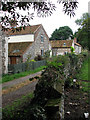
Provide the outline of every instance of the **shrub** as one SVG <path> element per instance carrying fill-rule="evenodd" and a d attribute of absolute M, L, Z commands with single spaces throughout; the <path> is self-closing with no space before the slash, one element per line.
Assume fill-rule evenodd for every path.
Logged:
<path fill-rule="evenodd" d="M 71 53 L 74 53 L 75 50 L 74 47 L 71 46 Z"/>
<path fill-rule="evenodd" d="M 34 59 L 35 61 L 39 61 L 44 59 L 43 58 L 41 55 L 37 55 Z"/>
<path fill-rule="evenodd" d="M 44 58 L 46 59 L 50 57 L 50 52 L 52 51 L 48 50 L 44 53 Z"/>

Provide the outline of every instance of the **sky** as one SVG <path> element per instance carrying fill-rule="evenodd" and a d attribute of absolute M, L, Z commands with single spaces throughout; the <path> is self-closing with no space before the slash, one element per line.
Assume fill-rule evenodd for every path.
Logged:
<path fill-rule="evenodd" d="M 77 10 L 75 10 L 75 14 L 77 14 L 75 16 L 70 18 L 71 17 L 63 13 L 65 12 L 61 11 L 63 10 L 62 4 L 58 4 L 56 5 L 57 7 L 56 11 L 54 11 L 52 15 L 48 17 L 44 18 L 33 17 L 35 18 L 32 20 L 30 20 L 30 25 L 42 24 L 49 37 L 50 37 L 53 32 L 56 28 L 58 29 L 60 27 L 65 26 L 69 26 L 73 31 L 73 33 L 80 27 L 76 25 L 75 20 L 79 19 L 82 15 L 84 13 L 88 12 L 88 3 L 90 0 L 78 0 L 79 3 L 78 6 Z M 52 0 L 55 1 L 57 0 Z"/>

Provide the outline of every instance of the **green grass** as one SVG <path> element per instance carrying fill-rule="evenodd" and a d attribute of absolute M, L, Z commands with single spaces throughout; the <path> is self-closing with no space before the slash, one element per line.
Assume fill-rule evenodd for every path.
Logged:
<path fill-rule="evenodd" d="M 8 118 L 8 116 L 13 117 L 15 115 L 20 114 L 20 111 L 24 111 L 23 110 L 26 105 L 29 105 L 31 100 L 34 96 L 33 92 L 31 93 L 30 93 L 25 96 L 23 96 L 19 99 L 18 99 L 11 104 L 13 105 L 8 105 L 3 108 L 2 111 L 3 114 L 1 115 L 5 115 L 3 116 Z"/>
<path fill-rule="evenodd" d="M 90 58 L 87 60 L 85 60 L 83 64 L 79 74 L 77 75 L 78 80 L 81 80 L 82 90 L 86 92 L 90 91 L 90 82 L 87 82 L 87 80 L 90 81 L 90 79 L 89 79 L 89 65 L 90 65 Z M 84 80 L 83 82 L 82 80 Z M 86 82 L 85 82 L 86 81 Z"/>
<path fill-rule="evenodd" d="M 42 66 L 34 70 L 30 71 L 23 72 L 9 75 L 4 75 L 2 78 L 2 82 L 0 80 L 0 84 L 1 83 L 7 82 L 12 80 L 17 79 L 21 77 L 24 77 L 28 75 L 33 74 L 42 70 L 47 66 Z"/>
<path fill-rule="evenodd" d="M 88 63 L 89 65 L 88 61 L 89 63 L 90 61 L 87 60 L 85 61 L 84 62 L 81 69 L 80 74 L 80 76 L 79 76 L 81 80 L 88 80 Z"/>

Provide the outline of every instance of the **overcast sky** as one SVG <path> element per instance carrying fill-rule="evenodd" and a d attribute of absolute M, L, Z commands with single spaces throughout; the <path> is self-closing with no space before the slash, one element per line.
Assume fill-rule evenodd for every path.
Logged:
<path fill-rule="evenodd" d="M 78 6 L 77 10 L 75 10 L 76 15 L 75 16 L 70 18 L 68 15 L 64 14 L 64 12 L 62 12 L 62 8 L 63 10 L 62 6 L 64 5 L 60 4 L 57 4 L 57 8 L 56 11 L 54 11 L 52 15 L 50 17 L 42 18 L 35 17 L 34 19 L 30 21 L 30 25 L 42 24 L 48 35 L 50 37 L 53 31 L 57 28 L 64 26 L 69 26 L 73 31 L 74 32 L 78 29 L 79 25 L 78 27 L 75 23 L 75 20 L 80 18 L 84 12 L 85 13 L 88 12 L 88 3 L 90 0 L 78 0 L 79 3 Z M 56 0 L 51 0 L 54 1 L 58 1 Z"/>

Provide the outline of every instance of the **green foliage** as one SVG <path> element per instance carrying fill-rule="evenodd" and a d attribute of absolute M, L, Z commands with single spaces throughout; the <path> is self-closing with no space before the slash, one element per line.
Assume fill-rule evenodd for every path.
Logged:
<path fill-rule="evenodd" d="M 80 19 L 77 19 L 75 22 L 76 24 L 82 26 L 82 25 L 84 21 L 85 20 L 89 18 L 89 13 L 83 13 Z"/>
<path fill-rule="evenodd" d="M 44 58 L 46 59 L 50 57 L 50 52 L 52 51 L 48 50 L 44 53 Z"/>
<path fill-rule="evenodd" d="M 60 28 L 55 30 L 52 34 L 50 40 L 64 40 L 69 39 L 70 36 L 72 39 L 73 33 L 71 29 L 72 28 L 67 27 L 69 26 L 63 26 L 65 27 L 60 27 Z"/>
<path fill-rule="evenodd" d="M 72 87 L 73 83 L 73 78 L 72 77 L 68 77 L 65 81 L 64 87 L 66 88 L 71 87 Z"/>
<path fill-rule="evenodd" d="M 31 62 L 37 62 L 33 59 L 31 60 L 29 61 Z"/>
<path fill-rule="evenodd" d="M 49 61 L 52 61 L 53 63 L 53 61 L 57 63 L 61 63 L 64 68 L 69 62 L 68 56 L 64 56 L 60 55 L 59 56 L 55 56 L 49 59 Z"/>
<path fill-rule="evenodd" d="M 44 108 L 40 107 L 42 106 L 36 106 L 38 105 L 33 106 L 30 104 L 31 100 L 33 97 L 33 93 L 31 93 L 27 95 L 22 97 L 22 98 L 16 101 L 11 105 L 9 106 L 5 106 L 7 107 L 3 108 L 2 113 L 3 117 L 2 120 L 7 120 L 5 119 L 10 120 L 20 120 L 18 119 L 23 120 L 47 120 L 46 117 Z"/>
<path fill-rule="evenodd" d="M 89 60 L 87 59 L 83 62 L 82 67 L 80 70 L 80 72 L 77 76 L 78 79 L 81 80 L 88 80 L 88 64 L 90 64 L 90 58 Z"/>
<path fill-rule="evenodd" d="M 61 67 L 63 65 L 61 63 L 57 63 L 54 61 L 52 62 L 47 62 L 47 65 L 50 66 L 57 68 Z"/>
<path fill-rule="evenodd" d="M 20 27 L 21 25 L 24 30 L 25 26 L 24 28 L 25 25 L 29 24 L 29 21 L 34 18 L 35 15 L 34 14 L 35 11 L 37 14 L 37 16 L 42 17 L 51 16 L 53 12 L 56 8 L 55 2 L 54 4 L 52 0 L 52 2 L 48 2 L 48 0 L 41 2 L 6 2 L 8 1 L 4 2 L 0 2 L 2 3 L 1 11 L 5 11 L 3 12 L 4 14 L 6 10 L 9 14 L 7 16 L 5 13 L 1 19 L 1 23 L 2 23 L 3 30 L 7 30 L 7 29 L 10 25 L 10 21 L 13 20 L 15 21 L 16 18 L 17 21 L 16 22 L 17 26 L 19 24 Z M 73 2 L 69 1 L 57 0 L 59 4 L 62 4 L 63 6 L 63 10 L 65 14 L 70 15 L 70 17 L 75 15 L 74 9 L 75 10 L 77 8 L 77 4 L 78 4 L 77 0 Z M 27 14 L 24 15 L 20 13 L 17 11 L 16 10 L 16 9 L 23 10 L 23 11 L 27 11 Z M 19 31 L 21 29 L 21 26 L 20 29 L 18 28 L 19 29 L 13 29 L 12 27 L 12 31 L 15 32 L 15 30 Z M 31 9 L 35 10 L 34 11 L 32 14 L 30 10 Z M 5 29 L 5 26 L 9 26 L 7 27 Z"/>
<path fill-rule="evenodd" d="M 80 70 L 79 74 L 77 74 L 77 79 L 79 80 L 82 87 L 82 90 L 86 92 L 89 92 L 90 91 L 90 87 L 88 86 L 90 86 L 90 82 L 86 82 L 89 81 L 90 81 L 89 76 L 89 71 L 90 59 L 90 55 L 88 59 L 84 59 L 86 60 L 84 61 Z M 83 80 L 83 81 L 82 82 L 82 80 Z"/>
<path fill-rule="evenodd" d="M 44 106 L 49 98 L 50 98 L 52 92 L 50 92 L 54 90 L 51 89 L 55 82 L 62 82 L 64 78 L 63 67 L 62 63 L 58 62 L 57 63 L 55 58 L 55 62 L 53 59 L 53 61 L 49 61 L 47 64 L 47 66 L 43 72 L 42 73 L 37 85 L 36 84 L 36 88 L 34 92 L 34 96 L 35 96 L 32 102 L 32 104 L 35 103 L 41 106 Z"/>
<path fill-rule="evenodd" d="M 3 116 L 2 120 L 7 120 L 5 119 L 10 120 L 17 120 L 21 118 L 25 120 L 24 118 L 25 112 L 24 114 L 24 109 L 27 108 L 25 107 L 29 105 L 31 100 L 34 96 L 34 94 L 32 93 L 30 93 L 25 96 L 23 96 L 19 99 L 12 103 L 12 105 L 5 106 L 2 110 L 2 116 Z M 26 115 L 27 117 L 27 114 Z"/>
<path fill-rule="evenodd" d="M 78 64 L 82 64 L 83 59 L 85 59 L 85 56 L 82 54 L 78 55 L 72 54 L 68 54 L 65 56 L 61 56 L 50 58 L 50 61 L 48 61 L 47 66 L 42 73 L 36 86 L 36 88 L 34 92 L 34 97 L 29 104 L 26 100 L 26 102 L 25 106 L 15 111 L 15 110 L 13 107 L 11 111 L 10 108 L 8 111 L 7 108 L 3 114 L 4 115 L 3 120 L 20 120 L 18 119 L 23 120 L 23 119 L 26 120 L 47 120 L 46 114 L 45 113 L 45 109 L 44 109 L 47 102 L 52 99 L 54 100 L 56 96 L 56 94 L 52 97 L 54 83 L 59 83 L 61 84 L 62 82 L 65 83 L 65 87 L 67 87 L 78 86 L 79 84 L 78 82 L 74 83 L 72 79 L 76 77 L 76 73 L 75 73 L 79 68 Z M 71 66 L 67 68 L 69 70 L 69 74 L 67 78 L 65 78 L 64 69 L 67 64 L 68 64 Z M 60 94 L 58 98 L 60 99 L 60 98 L 62 94 Z M 86 89 L 87 88 L 83 89 L 86 90 Z M 74 73 L 74 77 L 73 75 Z M 81 63 L 78 63 L 79 62 Z"/>
<path fill-rule="evenodd" d="M 85 48 L 90 50 L 90 44 L 89 40 L 90 30 L 89 32 L 90 24 L 90 17 L 88 13 L 84 13 L 81 18 L 82 19 L 76 20 L 76 24 L 80 25 L 81 26 L 78 30 L 76 34 L 76 36 L 79 44 L 80 43 L 81 44 L 84 49 L 85 49 Z"/>
<path fill-rule="evenodd" d="M 42 106 L 35 106 L 37 105 L 33 106 L 30 108 L 29 116 L 30 114 L 30 120 L 47 120 L 46 117 L 44 108 L 40 107 Z"/>
<path fill-rule="evenodd" d="M 74 53 L 75 50 L 74 47 L 71 46 L 71 53 Z"/>
<path fill-rule="evenodd" d="M 35 61 L 39 61 L 44 59 L 43 58 L 41 55 L 37 55 L 34 59 Z"/>
<path fill-rule="evenodd" d="M 25 62 L 30 62 L 31 58 L 31 55 L 27 55 L 27 61 Z"/>

